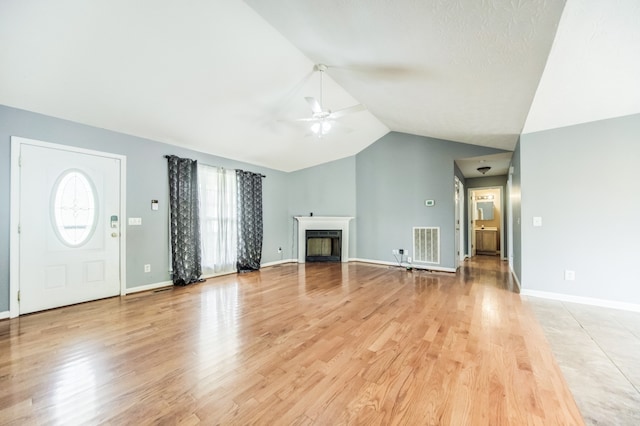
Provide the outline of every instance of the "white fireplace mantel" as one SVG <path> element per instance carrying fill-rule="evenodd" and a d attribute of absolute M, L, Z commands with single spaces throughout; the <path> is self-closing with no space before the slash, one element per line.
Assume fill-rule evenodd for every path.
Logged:
<path fill-rule="evenodd" d="M 342 262 L 347 262 L 349 258 L 348 252 L 349 244 L 349 222 L 355 217 L 337 217 L 307 216 L 296 216 L 295 218 L 298 222 L 298 263 L 305 263 L 306 235 L 306 230 L 342 230 L 341 259 Z"/>

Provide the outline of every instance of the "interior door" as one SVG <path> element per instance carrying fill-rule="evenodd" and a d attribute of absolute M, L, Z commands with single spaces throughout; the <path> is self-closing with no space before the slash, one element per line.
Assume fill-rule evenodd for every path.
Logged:
<path fill-rule="evenodd" d="M 510 171 L 508 176 L 507 187 L 507 228 L 508 232 L 507 241 L 507 254 L 509 267 L 512 272 L 514 267 L 513 262 L 514 262 L 513 245 L 513 217 L 512 190 L 513 174 L 510 166 Z"/>
<path fill-rule="evenodd" d="M 461 262 L 460 231 L 461 233 L 460 218 L 460 207 L 461 201 L 460 186 L 461 182 L 459 180 L 456 175 L 454 178 L 455 193 L 454 197 L 455 205 L 454 213 L 455 219 L 455 249 L 456 269 L 460 266 Z"/>
<path fill-rule="evenodd" d="M 458 180 L 458 198 L 459 202 L 457 220 L 457 227 L 459 227 L 458 237 L 459 241 L 458 249 L 459 251 L 459 260 L 458 258 L 459 265 L 462 265 L 464 261 L 466 253 L 465 252 L 465 218 L 464 214 L 465 210 L 465 199 L 464 195 L 465 193 L 464 184 Z"/>
<path fill-rule="evenodd" d="M 475 197 L 476 196 L 475 191 L 469 190 L 469 234 L 469 249 L 470 257 L 476 256 L 476 247 L 477 243 L 476 241 L 475 222 L 477 215 L 477 207 Z"/>
<path fill-rule="evenodd" d="M 57 147 L 21 144 L 20 153 L 20 202 L 19 217 L 20 231 L 19 268 L 20 314 L 32 312 L 116 295 L 120 294 L 120 159 L 78 152 Z"/>

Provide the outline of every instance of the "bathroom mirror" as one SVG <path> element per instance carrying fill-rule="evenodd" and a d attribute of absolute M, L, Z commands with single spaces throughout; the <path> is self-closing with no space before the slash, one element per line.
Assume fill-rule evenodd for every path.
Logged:
<path fill-rule="evenodd" d="M 482 202 L 477 202 L 478 216 L 478 220 L 493 220 L 494 218 L 493 209 L 494 211 L 494 206 L 493 201 L 486 201 Z"/>

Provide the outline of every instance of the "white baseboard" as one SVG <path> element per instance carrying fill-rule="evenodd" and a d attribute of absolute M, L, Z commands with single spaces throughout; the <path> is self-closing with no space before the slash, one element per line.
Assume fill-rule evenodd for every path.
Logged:
<path fill-rule="evenodd" d="M 130 294 L 147 291 L 153 290 L 166 287 L 174 285 L 172 281 L 166 281 L 144 285 L 128 288 L 126 288 L 126 294 Z"/>
<path fill-rule="evenodd" d="M 517 285 L 519 291 L 521 292 L 522 288 L 516 273 L 515 272 L 511 267 L 509 267 L 511 274 Z"/>
<path fill-rule="evenodd" d="M 410 266 L 414 269 L 430 270 L 434 271 L 455 273 L 456 269 L 452 268 L 448 268 L 436 266 L 419 265 L 415 264 L 408 264 L 406 263 L 401 266 L 403 267 Z M 398 263 L 396 262 L 382 261 L 378 260 L 355 258 L 351 258 L 348 262 L 360 262 L 399 267 Z"/>
<path fill-rule="evenodd" d="M 11 318 L 10 317 L 10 311 L 3 311 L 5 312 L 0 312 L 0 320 L 5 319 Z"/>
<path fill-rule="evenodd" d="M 202 279 L 206 280 L 206 279 L 218 277 L 227 275 L 236 274 L 237 274 L 237 271 L 235 270 L 231 270 L 233 271 L 230 271 L 218 273 L 206 275 L 202 275 L 201 278 Z"/>
<path fill-rule="evenodd" d="M 524 289 L 520 291 L 520 295 L 554 300 L 575 303 L 596 306 L 615 309 L 637 312 L 640 312 L 640 305 L 602 299 L 585 297 L 542 291 Z"/>
<path fill-rule="evenodd" d="M 297 257 L 296 259 L 286 259 L 270 262 L 265 263 L 261 264 L 261 267 L 267 267 L 274 266 L 282 264 L 291 263 L 297 263 L 298 261 Z"/>
<path fill-rule="evenodd" d="M 172 280 L 139 286 L 126 289 L 126 293 L 124 294 L 129 294 L 147 291 L 154 290 L 161 288 L 172 286 L 174 285 Z M 205 280 L 209 278 L 212 278 L 227 275 L 234 274 L 238 273 L 234 270 L 232 271 L 214 274 L 204 275 L 201 276 L 201 279 Z"/>
<path fill-rule="evenodd" d="M 173 281 L 163 281 L 165 282 L 160 282 L 128 288 L 127 287 L 125 295 L 135 293 L 159 289 L 160 288 L 168 287 L 173 285 Z M 266 267 L 273 266 L 286 263 L 297 262 L 297 259 L 287 259 L 283 260 L 261 264 L 261 267 Z M 204 275 L 200 278 L 205 279 L 212 278 L 232 274 L 236 274 L 236 270 L 227 272 L 215 274 Z"/>
<path fill-rule="evenodd" d="M 128 288 L 127 287 L 124 295 L 153 290 L 161 288 L 168 287 L 173 285 L 173 281 L 166 281 Z M 398 266 L 398 263 L 364 259 L 353 258 L 348 260 L 350 262 L 361 262 L 392 266 Z M 457 271 L 450 268 L 434 267 L 430 267 L 412 264 L 411 267 L 415 269 L 420 269 L 455 273 Z M 293 259 L 285 259 L 261 264 L 261 267 L 268 267 L 291 263 L 298 263 L 298 259 L 291 258 Z M 237 271 L 231 271 L 229 272 L 202 276 L 203 279 L 212 278 L 225 275 L 233 274 Z M 2 313 L 0 313 L 0 319 L 2 319 Z M 7 319 L 8 317 L 8 311 L 7 313 Z"/>

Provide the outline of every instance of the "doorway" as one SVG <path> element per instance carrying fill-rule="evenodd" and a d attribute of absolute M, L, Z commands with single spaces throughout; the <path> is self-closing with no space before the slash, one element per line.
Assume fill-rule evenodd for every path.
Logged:
<path fill-rule="evenodd" d="M 464 186 L 457 176 L 454 176 L 454 184 L 455 192 L 454 196 L 455 204 L 455 211 L 454 215 L 455 225 L 455 248 L 456 254 L 455 258 L 457 263 L 456 265 L 456 269 L 461 266 L 464 261 L 466 255 L 465 250 L 464 238 L 465 232 L 464 207 Z"/>
<path fill-rule="evenodd" d="M 502 187 L 497 186 L 495 187 L 486 187 L 469 189 L 469 196 L 468 200 L 469 222 L 469 252 L 471 256 L 482 255 L 496 255 L 503 259 L 504 257 L 504 219 L 505 215 L 503 207 L 503 192 Z"/>
<path fill-rule="evenodd" d="M 10 313 L 12 317 L 22 314 L 123 294 L 125 289 L 124 266 L 124 228 L 121 224 L 125 209 L 124 204 L 125 157 L 118 155 L 20 138 L 12 136 L 11 205 L 11 252 Z"/>

